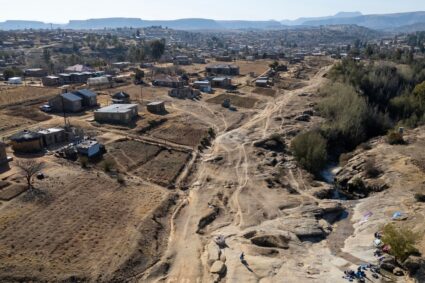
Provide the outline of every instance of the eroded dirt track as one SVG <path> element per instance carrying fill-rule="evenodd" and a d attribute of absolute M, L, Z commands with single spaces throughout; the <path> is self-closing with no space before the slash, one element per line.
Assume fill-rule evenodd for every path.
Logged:
<path fill-rule="evenodd" d="M 293 214 L 307 214 L 303 206 L 317 205 L 316 200 L 305 192 L 306 187 L 297 169 L 277 169 L 285 176 L 286 182 L 281 189 L 268 189 L 265 180 L 269 176 L 277 173 L 275 168 L 263 170 L 261 164 L 267 157 L 258 154 L 253 143 L 277 133 L 283 134 L 298 126 L 290 119 L 282 116 L 294 115 L 309 107 L 309 101 L 299 94 L 315 92 L 325 80 L 323 76 L 329 67 L 320 70 L 309 82 L 307 87 L 285 92 L 281 89 L 279 95 L 274 100 L 269 100 L 263 108 L 232 130 L 227 130 L 229 122 L 220 116 L 210 112 L 205 116 L 216 118 L 214 125 L 212 119 L 207 121 L 213 127 L 220 130 L 210 149 L 202 155 L 193 185 L 172 219 L 172 229 L 168 249 L 161 262 L 155 267 L 140 276 L 140 282 L 152 281 L 179 282 L 210 282 L 216 280 L 219 276 L 210 273 L 211 257 L 211 246 L 215 246 L 214 237 L 221 235 L 225 236 L 228 247 L 222 251 L 222 257 L 226 257 L 226 271 L 222 277 L 228 282 L 258 282 L 263 279 L 277 280 L 280 274 L 296 280 L 298 272 L 288 272 L 287 267 L 307 264 L 316 265 L 320 257 L 327 256 L 321 250 L 297 262 L 289 254 L 301 249 L 301 244 L 297 243 L 293 251 L 283 253 L 275 249 L 258 248 L 254 254 L 254 248 L 243 235 L 251 230 L 262 231 L 264 227 L 271 227 L 267 231 L 273 231 L 283 225 L 282 219 Z M 239 253 L 245 252 L 249 268 L 242 265 L 239 261 Z M 168 270 L 159 276 L 157 271 L 163 270 L 165 264 Z M 200 219 L 209 219 L 206 225 Z"/>

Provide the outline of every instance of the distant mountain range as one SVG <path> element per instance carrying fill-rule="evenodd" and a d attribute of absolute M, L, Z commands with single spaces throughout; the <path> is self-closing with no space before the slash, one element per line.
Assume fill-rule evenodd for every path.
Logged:
<path fill-rule="evenodd" d="M 284 20 L 279 22 L 274 20 L 264 21 L 221 21 L 209 19 L 196 18 L 173 20 L 144 20 L 137 18 L 106 18 L 82 20 L 72 20 L 66 24 L 52 24 L 35 21 L 27 21 L 9 20 L 4 22 L 0 22 L 0 29 L 5 30 L 28 29 L 48 29 L 52 28 L 75 29 L 97 29 L 127 27 L 140 28 L 152 26 L 160 26 L 182 30 L 218 30 L 241 29 L 278 29 L 293 28 L 299 26 L 345 25 L 356 25 L 378 30 L 397 31 L 401 31 L 405 30 L 414 31 L 416 26 L 422 30 L 425 23 L 425 12 L 415 12 L 391 14 L 363 15 L 359 12 L 341 12 L 333 16 L 310 18 L 301 18 L 294 20 Z"/>

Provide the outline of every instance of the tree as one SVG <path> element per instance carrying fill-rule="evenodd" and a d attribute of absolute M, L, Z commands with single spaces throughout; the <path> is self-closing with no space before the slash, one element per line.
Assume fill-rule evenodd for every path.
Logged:
<path fill-rule="evenodd" d="M 327 141 L 319 132 L 315 131 L 310 131 L 297 135 L 291 143 L 291 149 L 295 157 L 302 166 L 306 169 L 315 174 L 318 174 L 323 168 L 326 164 L 327 158 Z"/>
<path fill-rule="evenodd" d="M 5 69 L 3 72 L 3 76 L 6 81 L 10 78 L 15 76 L 15 75 L 13 70 L 9 68 L 10 69 Z"/>
<path fill-rule="evenodd" d="M 403 262 L 411 255 L 417 253 L 415 246 L 418 240 L 418 235 L 409 229 L 404 228 L 400 229 L 396 228 L 393 224 L 388 224 L 383 228 L 383 233 L 382 242 L 385 244 L 390 246 L 390 254 L 394 256 L 399 262 Z"/>
<path fill-rule="evenodd" d="M 28 188 L 28 189 L 32 189 L 32 181 L 34 176 L 42 171 L 45 167 L 44 163 L 35 161 L 37 160 L 19 160 L 16 162 L 16 166 L 17 166 L 20 172 L 25 178 L 27 182 Z"/>
<path fill-rule="evenodd" d="M 152 57 L 156 60 L 160 59 L 163 54 L 164 54 L 165 48 L 165 41 L 163 40 L 155 40 L 150 43 L 151 53 Z"/>

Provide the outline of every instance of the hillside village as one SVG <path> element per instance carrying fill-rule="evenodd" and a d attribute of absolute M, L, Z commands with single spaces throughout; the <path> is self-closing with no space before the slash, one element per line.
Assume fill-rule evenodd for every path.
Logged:
<path fill-rule="evenodd" d="M 416 63 L 424 60 L 424 33 L 393 35 L 353 25 L 337 25 L 276 30 L 183 31 L 160 27 L 83 30 L 59 29 L 0 31 L 0 282 L 351 282 L 355 279 L 377 282 L 425 282 L 424 201 L 424 142 L 423 109 L 415 103 L 414 118 L 405 106 L 403 116 L 392 103 L 384 106 L 394 112 L 382 114 L 378 105 L 360 105 L 373 110 L 374 128 L 385 118 L 391 119 L 380 132 L 362 136 L 357 143 L 335 128 L 338 109 L 359 101 L 352 97 L 329 111 L 321 103 L 342 89 L 351 95 L 369 95 L 360 82 L 356 87 L 340 86 L 368 71 L 365 66 L 389 68 L 374 73 L 377 77 L 382 73 L 403 80 L 406 91 L 416 92 L 422 72 L 415 72 Z M 415 249 L 401 260 L 389 251 L 382 232 L 388 223 L 415 233 Z M 325 158 L 312 165 L 306 162 L 313 154 L 298 158 L 295 141 L 305 134 L 313 133 L 300 148 L 305 149 L 325 142 Z M 345 148 L 334 146 L 335 138 L 344 139 Z M 387 131 L 397 141 L 388 143 Z M 362 107 L 355 114 L 367 112 Z M 321 129 L 321 137 L 313 135 Z"/>

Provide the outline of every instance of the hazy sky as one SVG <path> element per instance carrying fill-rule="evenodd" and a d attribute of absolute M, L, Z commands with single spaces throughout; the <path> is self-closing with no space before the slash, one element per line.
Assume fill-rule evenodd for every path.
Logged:
<path fill-rule="evenodd" d="M 294 19 L 300 17 L 323 16 L 331 15 L 341 11 L 359 11 L 365 14 L 376 13 L 387 13 L 425 10 L 425 0 L 113 0 L 70 0 L 66 1 L 56 0 L 0 0 L 0 21 L 14 19 L 39 20 L 47 22 L 64 23 L 71 19 L 82 19 L 106 17 L 135 17 L 145 19 L 173 19 L 195 17 L 217 19 L 232 19 L 263 20 L 274 19 L 278 20 L 287 19 Z"/>

